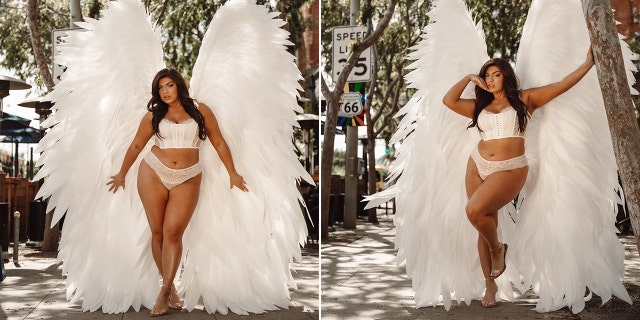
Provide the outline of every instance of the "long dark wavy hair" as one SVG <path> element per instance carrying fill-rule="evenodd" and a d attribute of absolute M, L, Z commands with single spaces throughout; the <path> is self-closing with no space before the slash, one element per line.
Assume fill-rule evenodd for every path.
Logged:
<path fill-rule="evenodd" d="M 525 132 L 528 120 L 527 108 L 523 101 L 520 98 L 520 93 L 518 80 L 512 67 L 506 60 L 500 58 L 496 58 L 490 60 L 483 65 L 478 75 L 482 78 L 485 78 L 487 69 L 492 66 L 496 66 L 501 72 L 503 76 L 503 89 L 510 104 L 516 110 L 518 119 L 518 128 L 520 132 Z M 492 102 L 494 98 L 493 94 L 480 88 L 479 86 L 475 86 L 476 102 L 472 120 L 468 128 L 478 126 L 478 117 L 482 110 L 484 109 Z M 478 128 L 481 132 L 482 128 Z"/>
<path fill-rule="evenodd" d="M 153 114 L 152 119 L 152 125 L 155 136 L 161 137 L 159 130 L 159 124 L 166 114 L 168 110 L 168 106 L 161 98 L 159 94 L 159 81 L 164 78 L 171 78 L 177 86 L 178 90 L 178 98 L 184 109 L 196 122 L 198 125 L 198 135 L 201 140 L 203 140 L 207 137 L 204 128 L 204 118 L 196 106 L 193 99 L 189 95 L 188 88 L 186 82 L 179 72 L 173 69 L 168 69 L 166 68 L 159 71 L 153 79 L 151 88 L 152 96 L 147 105 L 147 109 Z"/>

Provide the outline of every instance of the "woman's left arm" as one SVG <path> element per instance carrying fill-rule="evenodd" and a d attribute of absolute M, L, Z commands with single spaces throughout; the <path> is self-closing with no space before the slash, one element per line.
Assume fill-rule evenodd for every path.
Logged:
<path fill-rule="evenodd" d="M 199 109 L 204 119 L 205 127 L 205 131 L 211 143 L 216 150 L 230 177 L 230 188 L 237 187 L 241 190 L 247 192 L 248 189 L 242 176 L 238 174 L 235 168 L 231 152 L 221 133 L 217 120 L 215 116 L 209 107 L 202 103 L 199 103 Z"/>
<path fill-rule="evenodd" d="M 592 51 L 592 47 L 590 45 L 587 55 L 586 60 L 575 70 L 558 82 L 553 83 L 545 86 L 527 89 L 522 91 L 522 99 L 531 113 L 536 109 L 543 106 L 548 102 L 571 88 L 581 80 L 591 68 L 595 64 Z"/>

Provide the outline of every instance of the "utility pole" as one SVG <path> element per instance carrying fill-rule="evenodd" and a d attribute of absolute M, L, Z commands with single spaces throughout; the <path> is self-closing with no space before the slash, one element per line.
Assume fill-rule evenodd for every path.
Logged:
<path fill-rule="evenodd" d="M 76 22 L 83 21 L 80 4 L 80 0 L 70 0 L 70 28 L 78 28 L 74 23 Z"/>
<path fill-rule="evenodd" d="M 323 150 L 321 160 L 321 222 L 322 233 L 321 234 L 321 239 L 327 239 L 329 234 L 328 231 L 328 222 L 331 184 L 331 175 L 335 134 L 338 116 L 339 101 L 340 97 L 344 92 L 344 86 L 347 81 L 347 77 L 351 72 L 360 56 L 365 50 L 373 45 L 379 38 L 388 26 L 396 7 L 398 0 L 390 0 L 384 15 L 375 28 L 372 33 L 368 34 L 358 45 L 356 45 L 347 60 L 346 64 L 335 81 L 335 86 L 333 90 L 330 90 L 325 78 L 321 76 L 321 89 L 324 96 L 327 101 L 327 118 L 325 124 L 325 137 L 323 143 Z"/>
<path fill-rule="evenodd" d="M 358 126 L 347 126 L 346 134 L 345 175 L 345 181 L 344 222 L 343 226 L 347 229 L 356 229 L 357 208 L 358 196 L 357 187 L 358 183 L 359 161 L 357 153 L 358 139 Z M 360 0 L 350 0 L 350 26 L 357 26 L 360 9 Z"/>
<path fill-rule="evenodd" d="M 582 0 L 582 4 L 593 47 L 593 51 L 599 82 L 603 97 L 619 173 L 629 209 L 630 216 L 637 246 L 640 250 L 640 133 L 630 92 L 620 44 L 611 6 L 609 0 Z"/>
<path fill-rule="evenodd" d="M 53 212 L 48 212 L 45 217 L 45 227 L 42 246 L 42 252 L 55 252 L 58 250 L 58 246 L 60 237 L 60 230 L 58 224 L 51 226 L 53 216 Z M 81 11 L 80 0 L 70 0 L 70 20 L 69 24 L 70 28 L 80 28 L 74 24 L 76 22 L 83 21 L 82 15 Z M 42 120 L 42 114 L 41 117 Z"/>

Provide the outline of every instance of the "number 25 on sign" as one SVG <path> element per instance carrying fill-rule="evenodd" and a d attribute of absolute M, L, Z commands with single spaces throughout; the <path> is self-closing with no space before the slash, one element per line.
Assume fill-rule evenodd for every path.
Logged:
<path fill-rule="evenodd" d="M 336 27 L 332 30 L 333 38 L 332 44 L 333 48 L 332 53 L 332 66 L 333 70 L 332 75 L 333 80 L 336 81 L 344 67 L 351 53 L 351 46 L 356 43 L 362 41 L 366 34 L 366 27 L 358 26 L 348 26 L 344 27 Z M 366 82 L 370 81 L 371 75 L 371 48 L 367 48 L 362 52 L 347 79 L 348 82 Z"/>

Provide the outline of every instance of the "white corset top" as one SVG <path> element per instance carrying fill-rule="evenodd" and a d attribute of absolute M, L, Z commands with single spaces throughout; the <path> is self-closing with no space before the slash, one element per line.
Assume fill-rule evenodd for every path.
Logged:
<path fill-rule="evenodd" d="M 162 149 L 173 148 L 199 148 L 201 140 L 198 136 L 198 124 L 193 118 L 180 123 L 175 123 L 163 118 L 159 124 L 159 131 L 162 138 L 155 135 L 155 145 Z"/>
<path fill-rule="evenodd" d="M 524 138 L 524 132 L 520 132 L 518 128 L 518 119 L 516 110 L 510 106 L 498 113 L 494 113 L 484 110 L 480 112 L 477 122 L 478 126 L 483 131 L 479 131 L 482 141 L 514 137 Z"/>

